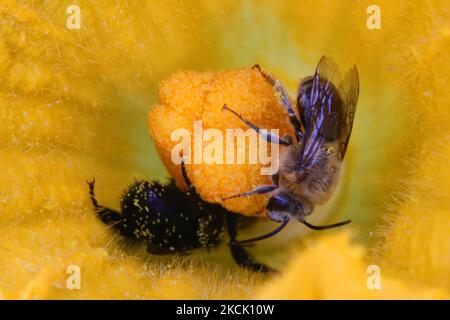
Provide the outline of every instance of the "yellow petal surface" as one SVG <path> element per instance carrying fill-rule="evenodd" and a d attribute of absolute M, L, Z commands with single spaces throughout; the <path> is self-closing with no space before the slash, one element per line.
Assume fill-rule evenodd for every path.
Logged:
<path fill-rule="evenodd" d="M 197 1 L 194 7 L 191 1 L 75 1 L 81 10 L 81 30 L 71 30 L 66 27 L 68 1 L 61 0 L 43 1 L 1 0 L 0 13 L 0 297 L 8 299 L 73 299 L 242 298 L 448 298 L 449 280 L 449 163 L 448 130 L 450 124 L 449 109 L 449 6 L 448 1 L 376 1 L 381 10 L 381 30 L 367 29 L 367 9 L 374 1 L 323 0 L 298 4 L 298 0 L 270 1 Z M 250 249 L 261 261 L 284 269 L 277 279 L 237 269 L 225 245 L 209 252 L 201 250 L 190 257 L 157 257 L 147 254 L 144 246 L 130 246 L 96 218 L 89 199 L 85 180 L 96 177 L 99 202 L 117 210 L 121 191 L 136 177 L 163 180 L 169 173 L 179 180 L 179 172 L 167 159 L 168 131 L 177 126 L 191 128 L 193 119 L 200 118 L 206 127 L 223 129 L 227 122 L 239 128 L 241 124 L 230 115 L 221 114 L 220 107 L 224 102 L 262 126 L 285 128 L 286 123 L 275 110 L 279 107 L 269 86 L 250 67 L 257 62 L 284 82 L 293 98 L 300 78 L 310 74 L 323 53 L 332 57 L 343 69 L 355 63 L 361 74 L 361 93 L 352 138 L 346 158 L 346 168 L 335 199 L 321 210 L 337 218 L 352 218 L 352 229 L 360 245 L 350 244 L 347 236 L 316 237 L 303 252 L 302 227 L 280 234 L 275 244 L 269 241 Z M 219 188 L 225 194 L 244 191 L 262 182 L 257 165 L 235 170 L 235 175 L 227 175 L 224 166 L 188 166 L 188 173 L 206 199 L 218 202 Z M 366 250 L 376 253 L 369 258 L 381 268 L 383 290 L 367 292 Z M 229 206 L 248 215 L 262 215 L 265 197 L 230 202 Z M 69 266 L 79 266 L 81 274 L 81 289 L 68 289 Z M 153 106 L 150 121 L 154 143 L 148 138 L 149 106 Z M 285 253 L 286 243 L 298 246 L 292 253 Z M 378 236 L 376 241 L 369 242 L 371 233 Z M 254 234 L 262 232 L 258 225 Z"/>
<path fill-rule="evenodd" d="M 257 297 L 261 299 L 449 299 L 450 295 L 444 289 L 420 287 L 414 286 L 385 274 L 383 269 L 379 267 L 379 279 L 372 280 L 374 274 L 366 257 L 365 249 L 359 245 L 351 244 L 350 237 L 346 232 L 333 235 L 325 236 L 309 244 L 303 252 L 297 254 L 283 271 L 281 275 L 273 280 L 260 290 Z"/>

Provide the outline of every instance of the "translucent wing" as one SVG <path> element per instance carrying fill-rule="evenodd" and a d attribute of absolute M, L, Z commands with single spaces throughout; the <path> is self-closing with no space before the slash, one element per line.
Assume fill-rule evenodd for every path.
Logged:
<path fill-rule="evenodd" d="M 359 82 L 356 67 L 353 67 L 346 75 L 344 81 L 341 80 L 337 66 L 331 59 L 323 56 L 318 64 L 314 75 L 303 80 L 299 88 L 297 104 L 304 129 L 304 133 L 302 147 L 299 161 L 300 169 L 307 169 L 313 166 L 321 159 L 322 147 L 325 142 L 339 142 L 339 158 L 343 160 L 351 132 L 355 112 L 359 89 Z"/>
<path fill-rule="evenodd" d="M 302 122 L 304 128 L 304 132 L 299 162 L 300 169 L 307 169 L 313 166 L 320 160 L 321 148 L 325 142 L 336 136 L 336 125 L 337 116 L 335 100 L 335 90 L 331 80 L 339 77 L 336 65 L 328 57 L 322 57 L 313 76 L 304 80 L 300 85 L 297 103 L 299 108 Z"/>
<path fill-rule="evenodd" d="M 359 77 L 358 72 L 356 66 L 354 66 L 345 74 L 344 80 L 340 86 L 339 93 L 343 100 L 342 107 L 342 116 L 343 116 L 339 125 L 339 143 L 340 153 L 339 155 L 341 160 L 344 158 L 347 148 L 352 130 L 358 99 L 359 93 Z"/>

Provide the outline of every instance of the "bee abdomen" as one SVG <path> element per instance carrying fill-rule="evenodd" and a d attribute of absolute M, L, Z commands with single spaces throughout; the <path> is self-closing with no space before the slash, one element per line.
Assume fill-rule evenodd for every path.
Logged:
<path fill-rule="evenodd" d="M 122 207 L 123 219 L 120 229 L 122 234 L 127 237 L 145 241 L 153 247 L 165 249 L 169 251 L 182 251 L 196 248 L 216 245 L 220 240 L 223 224 L 220 215 L 207 212 L 208 206 L 199 199 L 194 206 L 191 202 L 192 198 L 176 187 L 173 181 L 166 186 L 150 181 L 138 181 L 132 185 L 123 193 L 121 203 Z"/>

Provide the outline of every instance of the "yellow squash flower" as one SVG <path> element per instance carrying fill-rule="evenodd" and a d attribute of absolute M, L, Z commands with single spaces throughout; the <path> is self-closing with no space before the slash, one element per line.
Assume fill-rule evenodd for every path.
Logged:
<path fill-rule="evenodd" d="M 450 284 L 450 168 L 448 92 L 450 68 L 446 53 L 450 51 L 450 21 L 448 1 L 377 1 L 381 16 L 381 29 L 371 29 L 366 25 L 372 1 L 325 0 L 300 3 L 294 0 L 272 1 L 176 1 L 74 1 L 81 13 L 80 29 L 67 28 L 67 1 L 0 1 L 0 245 L 0 297 L 8 299 L 83 298 L 155 299 L 248 298 L 449 298 Z M 96 218 L 90 203 L 85 180 L 96 177 L 98 197 L 108 207 L 117 208 L 120 191 L 137 176 L 161 180 L 168 175 L 155 150 L 169 150 L 163 125 L 158 134 L 158 116 L 150 123 L 155 146 L 148 137 L 147 117 L 149 106 L 160 105 L 151 112 L 171 115 L 175 106 L 183 105 L 179 112 L 197 116 L 210 126 L 223 125 L 219 112 L 203 113 L 194 93 L 206 90 L 213 92 L 211 105 L 220 106 L 225 95 L 239 111 L 247 98 L 250 117 L 282 129 L 282 113 L 270 112 L 271 120 L 259 112 L 263 107 L 278 107 L 269 87 L 248 68 L 257 63 L 281 79 L 294 97 L 299 79 L 311 73 L 321 55 L 331 56 L 342 69 L 356 63 L 361 77 L 361 94 L 343 176 L 336 197 L 317 212 L 318 219 L 352 218 L 352 238 L 346 233 L 305 234 L 296 230 L 279 235 L 277 240 L 259 244 L 254 252 L 260 260 L 281 269 L 280 276 L 264 276 L 236 268 L 225 245 L 210 253 L 201 251 L 190 257 L 156 257 L 146 254 L 144 246 L 128 247 Z M 230 208 L 262 217 L 263 202 L 253 200 L 229 202 Z M 188 168 L 207 199 L 217 197 L 200 177 L 222 169 L 204 166 L 198 171 Z M 242 190 L 261 182 L 257 167 L 242 170 Z M 370 290 L 367 285 L 369 265 L 378 266 L 381 271 L 381 289 Z M 242 78 L 249 91 L 225 85 L 224 78 Z M 71 277 L 78 266 L 81 277 L 80 288 L 71 286 Z M 233 193 L 236 181 L 225 180 L 223 191 Z M 178 175 L 163 154 L 162 160 L 171 174 Z M 217 87 L 210 88 L 209 76 Z"/>

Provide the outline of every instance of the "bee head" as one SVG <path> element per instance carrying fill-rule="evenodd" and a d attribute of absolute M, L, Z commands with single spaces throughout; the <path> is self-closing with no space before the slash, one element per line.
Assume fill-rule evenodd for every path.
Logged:
<path fill-rule="evenodd" d="M 285 193 L 280 193 L 275 195 L 270 198 L 267 207 L 267 214 L 268 218 L 274 221 L 279 222 L 283 222 L 287 218 L 292 219 L 299 220 L 303 221 L 303 217 L 312 214 L 312 206 L 307 202 L 299 202 L 294 199 L 289 195 Z"/>

